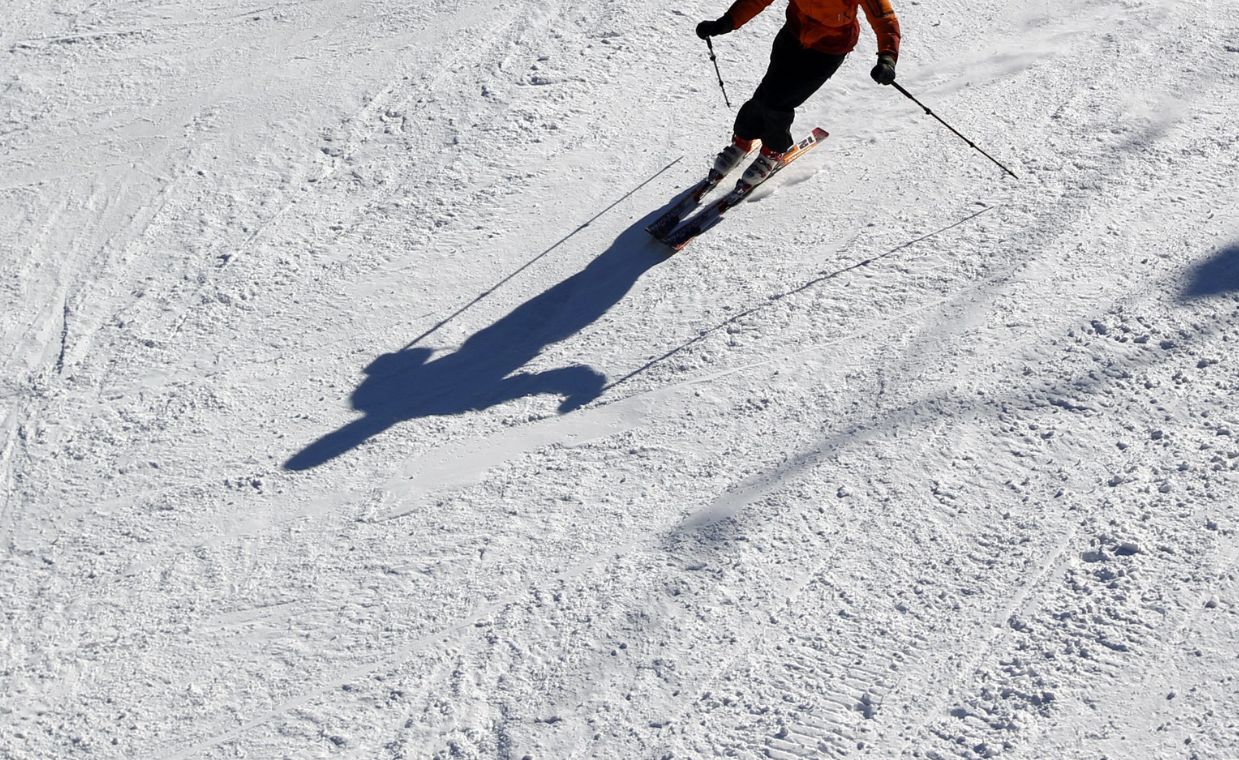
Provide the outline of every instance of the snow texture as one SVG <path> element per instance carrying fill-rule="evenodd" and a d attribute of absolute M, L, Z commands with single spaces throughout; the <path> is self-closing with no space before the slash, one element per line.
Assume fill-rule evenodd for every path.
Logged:
<path fill-rule="evenodd" d="M 0 758 L 982 758 L 1239 758 L 1239 406 L 1239 129 L 1239 7 L 1231 0 L 903 0 L 900 83 L 1020 175 L 1012 180 L 893 90 L 869 81 L 872 34 L 798 117 L 798 133 L 820 124 L 833 136 L 683 252 L 670 257 L 642 228 L 704 169 L 727 138 L 731 119 L 694 26 L 726 3 L 637 0 L 276 0 L 0 0 Z M 783 12 L 781 3 L 715 45 L 733 100 L 755 87 Z"/>

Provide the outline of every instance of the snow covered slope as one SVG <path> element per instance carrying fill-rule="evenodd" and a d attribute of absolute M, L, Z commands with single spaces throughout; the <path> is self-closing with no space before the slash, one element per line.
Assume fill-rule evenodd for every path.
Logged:
<path fill-rule="evenodd" d="M 899 81 L 1021 176 L 1014 182 L 893 91 L 868 80 L 872 34 L 798 119 L 833 136 L 678 256 L 669 257 L 641 228 L 709 163 L 731 122 L 693 25 L 726 5 L 622 0 L 263 1 L 0 0 L 0 757 L 173 758 L 1239 757 L 1239 492 L 1239 190 L 1239 9 L 1232 0 L 896 2 L 905 33 Z M 780 4 L 715 45 L 734 100 L 755 87 L 783 12 Z"/>

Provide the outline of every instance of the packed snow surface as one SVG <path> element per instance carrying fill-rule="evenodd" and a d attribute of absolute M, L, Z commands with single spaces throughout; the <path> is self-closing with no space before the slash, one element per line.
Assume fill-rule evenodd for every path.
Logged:
<path fill-rule="evenodd" d="M 724 11 L 723 0 L 415 0 L 0 0 L 0 757 L 55 758 L 1186 758 L 1239 758 L 1239 171 L 1239 8 L 1233 0 L 895 0 L 905 34 L 898 81 L 1019 176 L 1013 180 L 894 90 L 871 82 L 872 33 L 797 119 L 798 134 L 820 124 L 832 137 L 673 257 L 642 228 L 710 163 L 732 122 L 694 24 Z M 759 81 L 784 8 L 782 2 L 715 45 L 733 102 Z"/>

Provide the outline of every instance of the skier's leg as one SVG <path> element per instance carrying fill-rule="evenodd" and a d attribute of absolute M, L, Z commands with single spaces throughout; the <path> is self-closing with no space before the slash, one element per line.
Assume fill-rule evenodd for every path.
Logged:
<path fill-rule="evenodd" d="M 781 154 L 790 149 L 794 143 L 791 130 L 795 115 L 794 109 L 775 109 L 768 106 L 764 109 L 765 115 L 765 128 L 761 137 L 763 146 L 770 151 Z"/>
<path fill-rule="evenodd" d="M 771 131 L 769 125 L 769 116 L 766 104 L 755 95 L 741 106 L 734 121 L 732 143 L 719 154 L 714 167 L 716 173 L 725 175 L 739 163 L 753 148 L 755 142 Z"/>
<path fill-rule="evenodd" d="M 760 138 L 766 129 L 766 118 L 764 105 L 754 98 L 744 103 L 738 111 L 734 126 L 734 136 L 743 140 L 752 141 Z"/>
<path fill-rule="evenodd" d="M 771 128 L 769 109 L 771 82 L 778 83 L 795 73 L 787 64 L 787 60 L 798 47 L 794 33 L 785 25 L 776 36 L 772 48 L 771 57 L 766 74 L 752 97 L 740 107 L 735 121 L 734 132 L 735 136 L 745 140 L 763 139 L 770 134 L 778 134 L 778 127 Z"/>
<path fill-rule="evenodd" d="M 802 47 L 793 32 L 786 25 L 776 37 L 772 49 L 770 65 L 751 102 L 756 102 L 761 113 L 763 126 L 758 136 L 766 147 L 773 151 L 784 152 L 794 144 L 791 132 L 795 111 L 835 73 L 846 56 L 818 52 Z"/>

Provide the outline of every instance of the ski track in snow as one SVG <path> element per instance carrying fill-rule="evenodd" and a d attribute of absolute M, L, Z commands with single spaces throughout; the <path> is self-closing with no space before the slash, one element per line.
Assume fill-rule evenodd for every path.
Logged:
<path fill-rule="evenodd" d="M 725 6 L 620 0 L 589 4 L 440 0 L 395 6 L 364 0 L 259 3 L 6 0 L 0 41 L 0 358 L 0 544 L 0 757 L 50 757 L 652 757 L 1227 757 L 1239 755 L 1235 505 L 1239 220 L 1234 159 L 1239 11 L 1220 0 L 897 4 L 906 34 L 900 81 L 1022 177 L 1014 183 L 902 98 L 867 80 L 872 35 L 798 118 L 798 130 L 821 123 L 832 138 L 683 252 L 666 258 L 641 226 L 706 164 L 731 121 L 692 26 Z M 715 46 L 733 99 L 755 87 L 782 11 L 776 6 Z"/>

